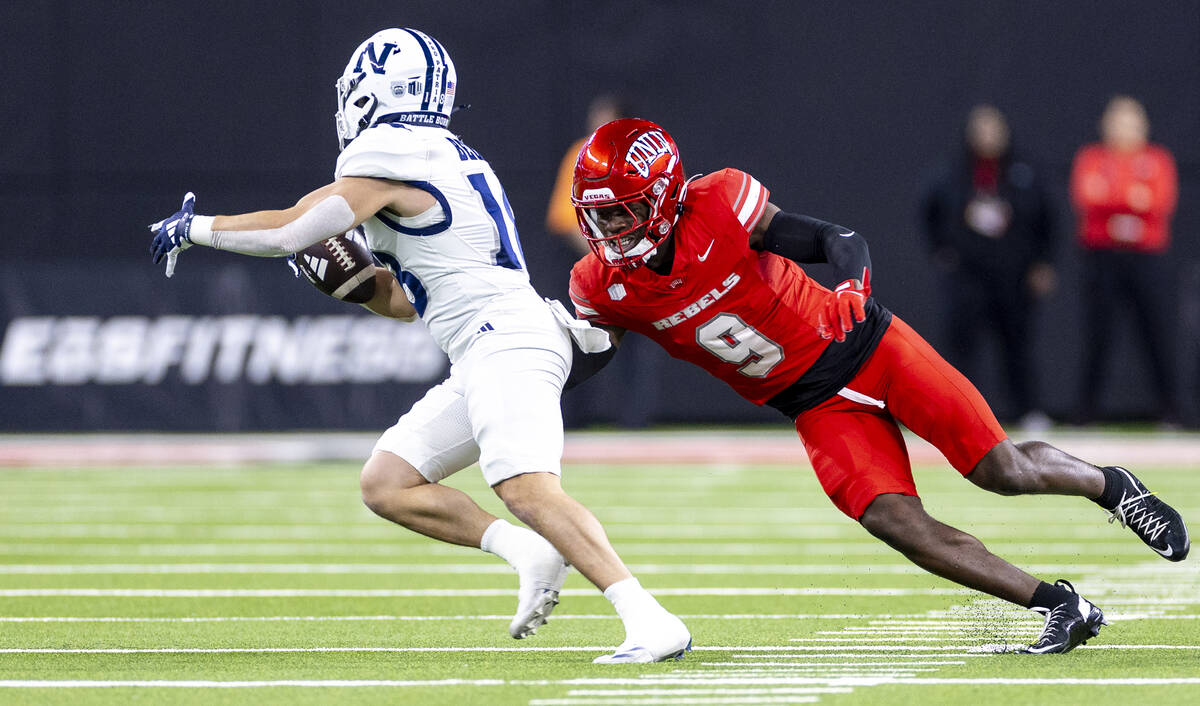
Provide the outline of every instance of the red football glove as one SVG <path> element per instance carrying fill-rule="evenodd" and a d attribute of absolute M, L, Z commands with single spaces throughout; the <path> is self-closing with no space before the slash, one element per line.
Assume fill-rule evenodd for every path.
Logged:
<path fill-rule="evenodd" d="M 846 333 L 851 331 L 856 323 L 861 323 L 866 319 L 865 302 L 870 295 L 869 270 L 864 268 L 861 281 L 856 279 L 849 279 L 838 285 L 828 298 L 825 309 L 818 314 L 818 331 L 822 338 L 832 338 L 839 342 L 846 340 Z"/>

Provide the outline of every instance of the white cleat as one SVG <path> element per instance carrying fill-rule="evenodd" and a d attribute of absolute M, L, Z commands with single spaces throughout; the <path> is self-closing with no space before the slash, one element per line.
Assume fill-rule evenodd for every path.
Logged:
<path fill-rule="evenodd" d="M 692 651 L 692 642 L 689 638 L 683 647 L 665 652 L 659 652 L 643 646 L 631 646 L 627 643 L 622 644 L 613 654 L 600 656 L 594 659 L 593 664 L 649 663 L 683 659 L 685 653 Z"/>
<path fill-rule="evenodd" d="M 669 623 L 651 634 L 644 630 L 642 636 L 635 638 L 628 638 L 610 655 L 602 655 L 592 661 L 596 664 L 650 663 L 682 659 L 692 648 L 692 640 L 689 632 L 682 622 L 672 614 Z"/>
<path fill-rule="evenodd" d="M 559 602 L 558 597 L 568 572 L 568 566 L 558 552 L 543 539 L 544 547 L 529 559 L 519 562 L 517 567 L 520 583 L 518 608 L 509 628 L 510 635 L 517 640 L 536 633 L 538 627 L 546 623 L 550 614 Z"/>

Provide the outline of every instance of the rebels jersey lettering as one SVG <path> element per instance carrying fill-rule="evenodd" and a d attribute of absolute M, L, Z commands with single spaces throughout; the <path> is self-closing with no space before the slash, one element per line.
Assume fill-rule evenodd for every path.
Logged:
<path fill-rule="evenodd" d="M 656 341 L 674 357 L 694 363 L 733 387 L 740 395 L 757 404 L 770 403 L 790 415 L 798 413 L 797 406 L 810 406 L 837 392 L 845 381 L 829 390 L 828 386 L 851 378 L 886 329 L 886 310 L 872 304 L 865 335 L 854 336 L 858 344 L 841 343 L 833 355 L 825 355 L 832 342 L 819 336 L 819 316 L 831 293 L 806 275 L 798 264 L 780 256 L 751 249 L 747 239 L 762 215 L 770 192 L 751 176 L 731 168 L 690 181 L 683 201 L 684 209 L 673 230 L 674 252 L 671 272 L 663 277 L 644 266 L 628 272 L 604 266 L 594 255 L 585 256 L 572 269 L 571 296 L 579 316 L 598 324 L 609 324 L 640 333 Z M 804 383 L 810 370 L 816 373 L 815 388 Z"/>
<path fill-rule="evenodd" d="M 454 362 L 461 356 L 482 324 L 482 312 L 486 307 L 517 311 L 524 307 L 546 309 L 529 281 L 512 211 L 496 175 L 481 155 L 443 128 L 384 123 L 365 130 L 347 146 L 338 158 L 335 177 L 374 177 L 403 182 L 432 194 L 438 204 L 421 216 L 405 218 L 384 209 L 361 224 L 370 248 L 397 277 L 433 336 Z"/>

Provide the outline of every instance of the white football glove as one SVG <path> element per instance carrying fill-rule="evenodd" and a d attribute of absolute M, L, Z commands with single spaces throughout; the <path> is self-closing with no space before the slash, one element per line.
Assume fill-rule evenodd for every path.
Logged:
<path fill-rule="evenodd" d="M 554 299 L 544 298 L 558 322 L 574 340 L 579 349 L 586 354 L 598 353 L 609 349 L 612 345 L 608 332 L 602 329 L 594 327 L 587 321 L 577 319 L 571 315 L 562 303 Z"/>

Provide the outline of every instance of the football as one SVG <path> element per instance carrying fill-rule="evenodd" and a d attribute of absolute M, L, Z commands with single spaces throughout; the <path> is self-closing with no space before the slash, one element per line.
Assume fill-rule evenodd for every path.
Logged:
<path fill-rule="evenodd" d="M 323 240 L 297 253 L 295 262 L 300 272 L 320 291 L 335 298 L 352 303 L 365 303 L 373 297 L 375 292 L 374 269 L 374 259 L 360 234 L 354 231 Z"/>

